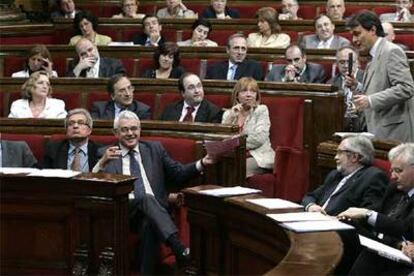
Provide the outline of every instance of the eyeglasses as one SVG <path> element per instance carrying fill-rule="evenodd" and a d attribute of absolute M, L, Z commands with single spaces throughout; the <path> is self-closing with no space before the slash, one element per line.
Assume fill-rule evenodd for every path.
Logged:
<path fill-rule="evenodd" d="M 129 131 L 134 132 L 135 132 L 141 129 L 140 128 L 139 126 L 133 126 L 129 128 L 127 127 L 123 127 L 119 128 L 119 131 L 124 134 L 127 134 Z"/>
<path fill-rule="evenodd" d="M 71 120 L 69 121 L 68 121 L 67 125 L 71 127 L 75 126 L 76 124 L 80 126 L 85 126 L 89 127 L 88 123 L 82 120 L 74 121 L 75 120 Z"/>

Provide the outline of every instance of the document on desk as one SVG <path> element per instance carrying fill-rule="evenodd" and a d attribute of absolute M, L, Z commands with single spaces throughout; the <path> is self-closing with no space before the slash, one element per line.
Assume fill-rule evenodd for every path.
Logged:
<path fill-rule="evenodd" d="M 38 170 L 33 172 L 28 175 L 31 176 L 50 177 L 66 178 L 70 178 L 78 175 L 82 173 L 83 172 L 67 170 L 59 169 L 41 169 L 43 170 Z"/>
<path fill-rule="evenodd" d="M 372 140 L 374 138 L 374 134 L 373 134 L 369 132 L 335 132 L 333 136 L 339 137 L 343 139 L 345 138 L 358 136 L 362 136 Z"/>
<path fill-rule="evenodd" d="M 279 222 L 286 222 L 309 221 L 333 221 L 331 220 L 338 221 L 333 217 L 321 214 L 320 212 L 290 212 L 292 213 L 271 214 L 267 214 L 267 216 Z"/>
<path fill-rule="evenodd" d="M 246 201 L 265 208 L 268 209 L 286 209 L 299 208 L 303 208 L 303 206 L 299 204 L 286 200 L 278 198 L 260 198 L 256 199 L 246 199 Z"/>
<path fill-rule="evenodd" d="M 262 191 L 260 190 L 243 187 L 239 186 L 234 186 L 236 187 L 226 187 L 214 189 L 211 189 L 199 191 L 199 193 L 203 194 L 208 195 L 219 197 L 233 196 L 244 195 L 248 194 L 261 193 Z"/>
<path fill-rule="evenodd" d="M 311 232 L 330 231 L 345 230 L 349 230 L 354 229 L 354 227 L 350 225 L 341 222 L 337 220 L 333 220 L 317 221 L 306 221 L 288 222 L 282 223 L 279 225 L 285 228 L 294 232 L 302 233 Z"/>
<path fill-rule="evenodd" d="M 15 167 L 1 167 L 0 169 L 0 173 L 3 174 L 28 174 L 34 172 L 39 170 L 35 168 L 31 168 Z"/>
<path fill-rule="evenodd" d="M 215 141 L 205 140 L 204 142 L 204 146 L 206 150 L 207 154 L 209 154 L 213 156 L 220 156 L 232 151 L 234 149 L 240 145 L 240 137 L 241 136 L 237 135 L 231 138 L 219 141 Z"/>
<path fill-rule="evenodd" d="M 382 243 L 366 237 L 359 234 L 359 238 L 361 245 L 367 248 L 372 251 L 376 252 L 379 255 L 391 260 L 393 260 L 397 262 L 402 262 L 404 263 L 413 264 L 412 260 L 407 256 L 400 250 L 394 248 Z"/>

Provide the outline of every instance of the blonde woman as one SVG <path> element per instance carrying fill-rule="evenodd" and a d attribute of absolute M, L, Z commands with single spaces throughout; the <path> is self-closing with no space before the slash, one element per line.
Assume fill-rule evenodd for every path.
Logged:
<path fill-rule="evenodd" d="M 22 85 L 22 99 L 17 100 L 12 103 L 9 116 L 11 118 L 46 118 L 50 119 L 65 118 L 67 113 L 65 109 L 65 104 L 62 100 L 51 98 L 52 89 L 50 85 L 48 74 L 46 71 L 39 71 L 31 74 L 28 80 Z"/>
<path fill-rule="evenodd" d="M 278 22 L 278 14 L 276 10 L 270 7 L 265 7 L 258 10 L 256 14 L 258 28 L 259 32 L 249 34 L 247 41 L 248 47 L 263 47 L 282 48 L 286 48 L 290 43 L 290 39 L 289 35 L 280 32 L 281 28 Z"/>
<path fill-rule="evenodd" d="M 255 79 L 248 77 L 242 77 L 236 84 L 232 96 L 233 107 L 224 112 L 222 122 L 224 124 L 229 124 L 238 125 L 240 129 L 240 134 L 247 135 L 246 142 L 246 147 L 248 151 L 248 156 L 246 160 L 246 176 L 247 178 L 253 175 L 265 173 L 268 170 L 273 169 L 275 156 L 275 153 L 271 146 L 270 139 L 270 120 L 267 106 L 260 104 L 261 97 L 258 85 Z"/>
<path fill-rule="evenodd" d="M 145 15 L 146 14 L 137 13 L 139 5 L 139 1 L 135 0 L 121 0 L 122 12 L 118 14 L 112 16 L 112 18 L 118 19 L 122 18 L 126 18 L 143 19 Z"/>

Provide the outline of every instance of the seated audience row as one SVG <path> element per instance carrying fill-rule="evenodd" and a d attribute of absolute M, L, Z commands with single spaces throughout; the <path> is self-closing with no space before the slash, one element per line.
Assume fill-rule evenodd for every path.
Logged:
<path fill-rule="evenodd" d="M 230 19 L 240 17 L 240 13 L 235 9 L 227 7 L 227 0 L 211 0 L 210 5 L 203 10 L 201 17 L 206 18 Z M 413 3 L 412 0 L 395 0 L 396 13 L 387 13 L 381 14 L 380 18 L 382 22 L 414 22 L 414 17 L 410 12 Z M 166 2 L 167 7 L 158 10 L 157 15 L 161 18 L 193 18 L 199 16 L 195 12 L 187 8 L 181 0 L 176 0 L 172 1 L 168 0 Z M 120 4 L 122 11 L 120 14 L 116 14 L 111 17 L 115 18 L 137 18 L 141 19 L 144 15 L 138 13 L 139 4 L 139 0 L 120 0 Z M 298 17 L 298 13 L 300 6 L 297 0 L 282 0 L 281 9 L 279 16 L 279 20 L 301 20 L 302 18 Z M 75 7 L 74 0 L 56 0 L 56 4 L 57 10 L 51 13 L 52 18 L 60 17 L 71 18 L 73 19 L 78 11 Z M 344 14 L 346 10 L 344 0 L 327 0 L 325 8 L 328 16 L 334 21 L 344 20 Z"/>

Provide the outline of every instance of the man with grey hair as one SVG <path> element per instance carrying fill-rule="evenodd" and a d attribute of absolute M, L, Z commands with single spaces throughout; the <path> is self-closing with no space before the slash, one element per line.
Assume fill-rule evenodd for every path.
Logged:
<path fill-rule="evenodd" d="M 264 77 L 262 69 L 260 65 L 257 61 L 247 58 L 247 53 L 248 49 L 246 37 L 240 33 L 235 33 L 228 38 L 227 46 L 226 51 L 230 59 L 224 61 L 213 64 L 207 67 L 206 79 L 238 80 L 243 77 L 252 77 L 257 80 L 263 80 Z"/>
<path fill-rule="evenodd" d="M 77 108 L 69 111 L 64 122 L 66 131 L 66 137 L 64 140 L 57 142 L 51 142 L 47 145 L 44 157 L 43 168 L 52 168 L 69 169 L 77 171 L 88 172 L 94 167 L 98 160 L 97 150 L 101 146 L 88 139 L 92 132 L 93 122 L 91 115 L 87 110 L 81 108 Z"/>
<path fill-rule="evenodd" d="M 389 185 L 382 199 L 376 205 L 371 208 L 360 208 L 352 207 L 339 214 L 338 218 L 345 220 L 351 220 L 355 223 L 360 225 L 365 230 L 364 235 L 371 235 L 371 237 L 398 249 L 408 240 L 414 240 L 414 143 L 405 143 L 395 147 L 390 151 L 388 156 L 391 163 L 391 170 L 392 174 L 391 179 L 393 183 Z M 406 275 L 413 269 L 399 263 L 383 258 L 375 254 L 363 249 L 351 270 L 350 275 Z"/>
<path fill-rule="evenodd" d="M 362 136 L 347 137 L 339 144 L 335 158 L 337 169 L 330 172 L 322 185 L 312 192 L 308 193 L 304 198 L 302 202 L 306 211 L 313 212 L 319 212 L 330 215 L 336 215 L 352 206 L 371 208 L 382 196 L 388 182 L 385 172 L 377 168 L 372 166 L 374 155 L 374 149 L 372 143 L 369 139 Z"/>
<path fill-rule="evenodd" d="M 119 141 L 117 145 L 108 147 L 93 170 L 94 172 L 101 171 L 118 174 L 130 175 L 138 177 L 134 183 L 134 190 L 131 194 L 129 208 L 130 226 L 140 234 L 140 246 L 139 251 L 141 256 L 140 271 L 142 275 L 154 274 L 155 265 L 158 260 L 159 246 L 161 242 L 169 246 L 175 254 L 178 263 L 185 264 L 189 257 L 189 249 L 185 247 L 177 237 L 177 229 L 168 212 L 168 208 L 166 184 L 179 186 L 187 182 L 190 178 L 199 174 L 206 165 L 214 164 L 214 160 L 208 155 L 197 161 L 184 165 L 170 158 L 167 152 L 159 142 L 140 140 L 141 124 L 137 115 L 130 111 L 122 111 L 114 121 L 114 132 Z"/>

